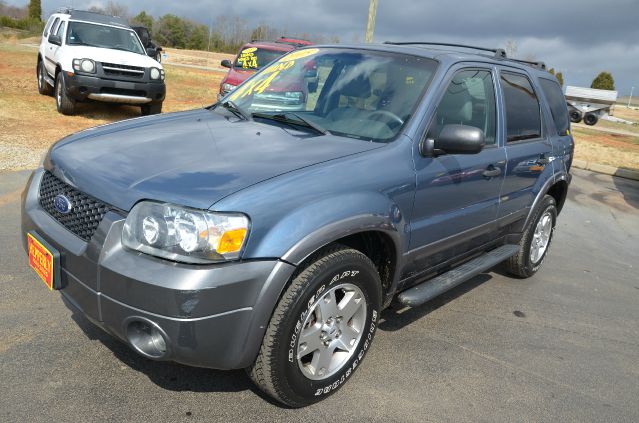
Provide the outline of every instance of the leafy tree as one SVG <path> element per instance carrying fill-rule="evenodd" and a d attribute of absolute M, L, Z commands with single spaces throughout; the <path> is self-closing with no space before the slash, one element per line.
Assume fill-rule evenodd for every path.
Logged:
<path fill-rule="evenodd" d="M 156 29 L 153 34 L 159 44 L 173 47 L 184 48 L 186 43 L 187 38 L 185 21 L 177 16 L 170 14 L 166 14 L 158 19 L 156 23 Z"/>
<path fill-rule="evenodd" d="M 130 20 L 132 24 L 146 27 L 151 33 L 153 29 L 154 20 L 152 16 L 147 14 L 144 10 Z"/>
<path fill-rule="evenodd" d="M 614 80 L 610 72 L 603 72 L 599 73 L 596 78 L 592 81 L 591 88 L 607 90 L 615 90 Z"/>
<path fill-rule="evenodd" d="M 550 68 L 548 72 L 553 75 L 555 75 L 561 87 L 562 85 L 563 87 L 564 81 L 562 72 L 556 72 L 554 68 Z"/>
<path fill-rule="evenodd" d="M 189 33 L 187 38 L 185 47 L 188 49 L 199 50 L 206 50 L 208 46 L 209 31 L 207 26 L 199 24 L 192 24 L 188 27 Z"/>
<path fill-rule="evenodd" d="M 28 7 L 28 14 L 29 18 L 33 19 L 37 19 L 39 21 L 41 20 L 42 10 L 41 5 L 41 1 L 39 0 L 30 0 Z"/>

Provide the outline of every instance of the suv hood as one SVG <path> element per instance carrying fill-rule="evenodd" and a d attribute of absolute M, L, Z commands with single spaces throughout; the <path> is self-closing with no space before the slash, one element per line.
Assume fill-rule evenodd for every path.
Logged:
<path fill-rule="evenodd" d="M 122 210 L 129 210 L 138 200 L 147 199 L 169 202 L 205 210 L 226 196 L 267 179 L 311 165 L 381 147 L 381 144 L 327 135 L 319 137 L 314 134 L 251 121 L 241 121 L 204 109 L 135 119 L 86 130 L 63 139 L 51 148 L 45 167 L 80 190 Z"/>
<path fill-rule="evenodd" d="M 120 50 L 96 47 L 84 46 L 78 45 L 80 46 L 72 46 L 72 53 L 73 57 L 68 58 L 72 61 L 73 58 L 86 58 L 91 59 L 97 62 L 102 62 L 141 67 L 153 67 L 162 68 L 161 64 L 157 62 L 152 58 L 141 54 Z"/>

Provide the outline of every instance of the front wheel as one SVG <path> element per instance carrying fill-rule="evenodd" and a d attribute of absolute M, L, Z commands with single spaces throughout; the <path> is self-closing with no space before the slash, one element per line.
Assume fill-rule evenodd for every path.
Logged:
<path fill-rule="evenodd" d="M 374 337 L 381 304 L 381 282 L 375 266 L 368 257 L 358 251 L 342 246 L 335 246 L 317 254 L 309 260 L 308 266 L 296 276 L 276 307 L 268 327 L 257 359 L 247 371 L 255 384 L 268 395 L 290 407 L 302 407 L 319 401 L 341 388 L 361 363 Z"/>
<path fill-rule="evenodd" d="M 540 205 L 534 210 L 532 217 L 522 236 L 519 246 L 519 252 L 504 262 L 507 271 L 513 275 L 522 278 L 527 278 L 533 276 L 541 266 L 545 258 L 550 247 L 556 223 L 558 213 L 555 199 L 549 195 L 545 195 L 542 200 Z"/>
<path fill-rule="evenodd" d="M 67 95 L 66 88 L 62 71 L 57 74 L 56 80 L 55 91 L 56 105 L 58 112 L 67 115 L 73 115 L 75 111 L 75 107 L 76 101 Z"/>
<path fill-rule="evenodd" d="M 152 115 L 161 113 L 162 109 L 162 104 L 164 103 L 152 103 L 148 104 L 145 104 L 141 106 L 141 114 L 144 116 Z"/>
<path fill-rule="evenodd" d="M 53 89 L 48 83 L 46 79 L 47 72 L 43 61 L 38 62 L 37 71 L 38 90 L 41 95 L 45 95 L 49 96 L 53 93 Z"/>

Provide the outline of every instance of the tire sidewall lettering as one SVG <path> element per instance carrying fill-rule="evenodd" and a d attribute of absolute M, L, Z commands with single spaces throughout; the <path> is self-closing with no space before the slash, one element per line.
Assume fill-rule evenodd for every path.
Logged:
<path fill-rule="evenodd" d="M 378 310 L 374 307 L 380 307 L 370 298 L 371 294 L 366 288 L 368 281 L 362 278 L 363 274 L 360 269 L 348 269 L 332 272 L 328 276 L 323 278 L 328 283 L 322 283 L 304 304 L 302 312 L 298 312 L 298 317 L 293 325 L 286 345 L 288 350 L 287 359 L 288 372 L 292 372 L 302 378 L 306 387 L 313 390 L 307 393 L 316 397 L 331 394 L 346 382 L 361 363 L 373 340 L 377 328 Z M 359 349 L 340 371 L 325 380 L 311 380 L 302 375 L 297 362 L 297 345 L 302 327 L 316 300 L 328 289 L 339 282 L 346 282 L 354 284 L 361 288 L 369 305 L 367 313 L 365 327 L 366 335 L 361 337 L 358 347 Z M 376 298 L 378 303 L 381 303 L 381 298 Z"/>

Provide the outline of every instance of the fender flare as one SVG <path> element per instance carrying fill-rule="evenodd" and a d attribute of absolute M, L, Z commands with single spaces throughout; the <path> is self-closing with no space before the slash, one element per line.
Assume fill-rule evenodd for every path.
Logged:
<path fill-rule="evenodd" d="M 533 215 L 534 211 L 543 198 L 549 191 L 552 186 L 559 182 L 564 181 L 570 185 L 571 175 L 567 173 L 562 171 L 562 172 L 555 174 L 547 179 L 542 186 L 534 200 L 522 227 L 522 230 L 527 227 L 531 220 Z"/>
<path fill-rule="evenodd" d="M 394 244 L 396 257 L 394 258 L 396 263 L 389 293 L 393 292 L 396 288 L 401 267 L 402 235 L 405 222 L 403 216 L 395 214 L 399 209 L 391 200 L 377 193 L 375 202 L 377 206 L 383 205 L 387 212 L 381 214 L 378 207 L 371 203 L 373 197 L 367 196 L 369 201 L 362 204 L 370 211 L 336 219 L 327 225 L 316 222 L 317 227 L 292 245 L 288 247 L 271 273 L 267 278 L 257 300 L 242 351 L 242 356 L 239 360 L 238 367 L 245 367 L 250 365 L 257 355 L 270 320 L 279 300 L 299 266 L 310 256 L 321 248 L 346 236 L 369 231 L 381 232 L 390 238 Z M 318 204 L 306 206 L 284 217 L 277 226 L 287 225 L 291 222 L 290 218 Z M 273 227 L 265 239 L 277 233 L 277 227 Z M 370 212 L 377 209 L 378 213 Z M 361 198 L 353 200 L 359 202 Z"/>

